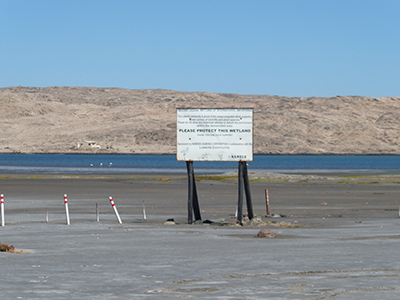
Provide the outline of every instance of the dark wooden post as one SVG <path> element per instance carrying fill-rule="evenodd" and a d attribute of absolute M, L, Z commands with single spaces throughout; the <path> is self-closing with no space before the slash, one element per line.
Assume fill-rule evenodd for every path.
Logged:
<path fill-rule="evenodd" d="M 200 211 L 198 197 L 197 193 L 196 184 L 194 173 L 193 174 L 193 194 L 194 192 L 193 199 L 193 209 L 194 213 L 195 221 L 201 220 L 201 216 Z"/>
<path fill-rule="evenodd" d="M 245 162 L 241 162 L 243 165 L 243 175 L 245 192 L 246 196 L 246 200 L 248 215 L 249 219 L 251 220 L 254 216 L 253 212 L 251 195 L 249 181 L 247 167 L 247 163 Z"/>
<path fill-rule="evenodd" d="M 194 213 L 195 221 L 200 220 L 201 220 L 201 217 L 199 205 L 195 180 L 193 165 L 193 161 L 187 161 L 186 164 L 187 164 L 188 182 L 188 224 L 192 224 L 193 222 L 193 211 Z"/>
<path fill-rule="evenodd" d="M 194 177 L 193 168 L 193 162 L 191 161 L 187 161 L 186 164 L 187 164 L 188 182 L 188 224 L 192 224 L 193 222 L 193 194 L 194 189 L 193 184 L 193 175 Z"/>
<path fill-rule="evenodd" d="M 243 214 L 242 210 L 243 202 L 243 165 L 240 161 L 238 165 L 238 201 L 237 218 L 237 222 L 240 224 L 242 224 L 242 218 Z"/>

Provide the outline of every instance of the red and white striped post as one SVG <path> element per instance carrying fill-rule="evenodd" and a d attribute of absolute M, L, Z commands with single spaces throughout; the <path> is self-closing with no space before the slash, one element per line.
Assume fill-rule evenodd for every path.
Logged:
<path fill-rule="evenodd" d="M 70 223 L 69 210 L 68 205 L 67 194 L 64 194 L 65 212 L 66 210 L 66 221 L 67 225 L 70 225 Z"/>
<path fill-rule="evenodd" d="M 112 197 L 110 196 L 109 198 L 111 205 L 113 208 L 116 216 L 119 223 L 120 224 L 122 224 L 122 222 L 116 207 Z"/>
<path fill-rule="evenodd" d="M 1 226 L 5 226 L 5 222 L 4 209 L 4 195 L 2 194 L 0 195 L 1 201 L 1 205 L 0 203 L 1 209 Z"/>

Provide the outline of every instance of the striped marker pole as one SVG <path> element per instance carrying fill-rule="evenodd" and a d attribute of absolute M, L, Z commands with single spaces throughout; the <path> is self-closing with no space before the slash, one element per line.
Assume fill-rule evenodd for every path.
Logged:
<path fill-rule="evenodd" d="M 112 197 L 110 196 L 109 198 L 111 205 L 113 208 L 116 216 L 119 223 L 120 224 L 122 224 L 122 222 L 116 207 Z"/>
<path fill-rule="evenodd" d="M 69 225 L 70 225 L 69 211 L 67 198 L 67 194 L 64 194 L 65 212 L 66 210 L 66 224 Z"/>
<path fill-rule="evenodd" d="M 1 205 L 0 203 L 1 209 L 1 226 L 5 226 L 5 222 L 4 209 L 4 195 L 2 194 L 0 195 L 1 201 Z"/>

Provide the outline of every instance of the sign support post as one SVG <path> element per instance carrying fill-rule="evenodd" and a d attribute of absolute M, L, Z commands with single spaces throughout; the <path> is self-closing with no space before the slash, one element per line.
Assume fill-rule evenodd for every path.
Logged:
<path fill-rule="evenodd" d="M 237 222 L 242 225 L 243 209 L 243 196 L 245 193 L 246 199 L 246 203 L 247 207 L 248 217 L 251 220 L 254 216 L 253 212 L 251 195 L 249 182 L 247 168 L 247 163 L 244 161 L 239 161 L 238 172 L 238 197 Z"/>
<path fill-rule="evenodd" d="M 242 220 L 243 214 L 242 210 L 243 208 L 243 176 L 243 162 L 240 161 L 238 164 L 238 201 L 237 218 L 237 222 L 240 224 L 242 224 Z"/>
<path fill-rule="evenodd" d="M 195 181 L 194 171 L 193 166 L 193 161 L 186 161 L 188 177 L 188 224 L 192 224 L 193 222 L 193 214 L 194 212 L 195 221 L 201 220 L 201 216 L 199 206 L 197 192 Z"/>
<path fill-rule="evenodd" d="M 192 224 L 193 222 L 193 203 L 194 193 L 193 180 L 194 182 L 193 162 L 191 161 L 187 161 L 186 164 L 187 164 L 188 182 L 188 224 Z"/>
<path fill-rule="evenodd" d="M 243 165 L 243 172 L 244 186 L 246 198 L 246 202 L 247 206 L 248 216 L 250 220 L 253 219 L 254 215 L 253 212 L 251 195 L 247 167 L 247 163 L 245 162 L 241 162 Z"/>

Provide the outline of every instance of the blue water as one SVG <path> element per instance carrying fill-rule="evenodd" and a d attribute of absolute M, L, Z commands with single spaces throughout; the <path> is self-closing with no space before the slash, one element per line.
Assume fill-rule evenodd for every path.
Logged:
<path fill-rule="evenodd" d="M 186 173 L 186 162 L 176 161 L 176 155 L 79 155 L 35 154 L 31 155 L 19 154 L 0 154 L 0 173 L 39 173 L 58 174 L 62 173 L 71 174 L 102 174 L 125 173 Z M 313 155 L 254 155 L 254 161 L 248 163 L 249 172 L 313 173 L 327 173 L 331 172 L 340 173 L 400 173 L 400 156 L 391 156 L 387 155 L 377 156 L 353 156 L 325 155 L 321 156 Z M 237 170 L 238 162 L 194 162 L 195 173 L 219 173 Z"/>

